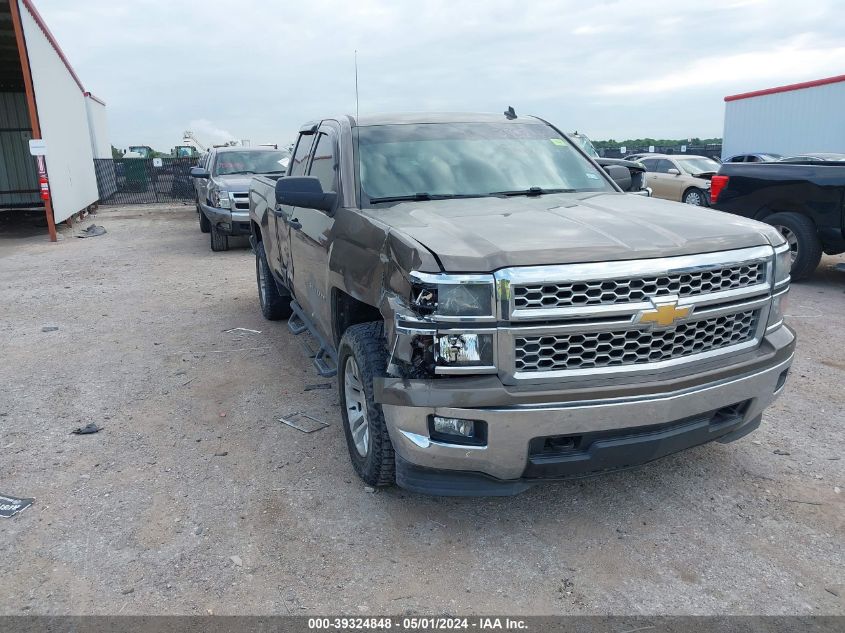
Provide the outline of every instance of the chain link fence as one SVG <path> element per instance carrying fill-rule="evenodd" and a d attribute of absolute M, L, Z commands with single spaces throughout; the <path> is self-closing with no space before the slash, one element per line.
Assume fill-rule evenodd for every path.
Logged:
<path fill-rule="evenodd" d="M 193 181 L 190 176 L 190 168 L 196 166 L 197 158 L 165 158 L 148 159 L 138 158 L 108 159 L 95 159 L 94 163 L 100 201 L 100 205 L 114 205 L 193 201 L 195 197 Z"/>

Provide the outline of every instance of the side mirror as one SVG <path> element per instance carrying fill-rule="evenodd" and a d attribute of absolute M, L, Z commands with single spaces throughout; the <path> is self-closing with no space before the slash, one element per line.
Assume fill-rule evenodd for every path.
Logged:
<path fill-rule="evenodd" d="M 276 183 L 275 192 L 277 204 L 305 208 L 310 208 L 328 212 L 334 208 L 338 195 L 334 192 L 324 192 L 318 178 L 309 176 L 299 176 L 293 177 L 289 176 L 279 178 Z"/>
<path fill-rule="evenodd" d="M 673 175 L 678 176 L 680 175 L 680 171 L 677 169 L 675 168 L 671 168 L 667 170 L 667 173 Z"/>
<path fill-rule="evenodd" d="M 211 176 L 207 170 L 200 167 L 192 167 L 190 170 L 190 177 L 195 178 L 208 178 Z"/>
<path fill-rule="evenodd" d="M 621 165 L 609 165 L 604 168 L 607 174 L 623 191 L 629 191 L 632 184 L 632 179 L 630 170 L 626 167 Z"/>

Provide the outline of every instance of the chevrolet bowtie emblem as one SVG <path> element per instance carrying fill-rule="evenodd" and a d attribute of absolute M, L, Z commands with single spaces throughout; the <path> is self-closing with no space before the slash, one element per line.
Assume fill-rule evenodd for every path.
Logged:
<path fill-rule="evenodd" d="M 668 327 L 689 316 L 692 310 L 692 306 L 687 306 L 679 307 L 676 299 L 658 302 L 653 300 L 654 309 L 642 311 L 639 316 L 638 323 L 651 324 L 662 327 Z"/>

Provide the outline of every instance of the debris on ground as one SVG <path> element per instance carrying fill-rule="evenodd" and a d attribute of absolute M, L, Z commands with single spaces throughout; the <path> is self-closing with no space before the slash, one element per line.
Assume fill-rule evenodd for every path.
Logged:
<path fill-rule="evenodd" d="M 88 424 L 83 427 L 79 427 L 73 430 L 72 429 L 72 434 L 81 435 L 92 434 L 97 433 L 102 430 L 102 427 L 97 426 L 94 422 Z"/>
<path fill-rule="evenodd" d="M 232 555 L 234 556 L 230 556 L 230 559 L 236 566 L 241 567 L 243 566 L 243 563 L 240 557 L 236 555 Z"/>
<path fill-rule="evenodd" d="M 328 390 L 332 389 L 333 385 L 332 383 L 318 383 L 316 384 L 306 384 L 303 389 L 304 392 L 315 390 Z"/>
<path fill-rule="evenodd" d="M 214 453 L 214 456 L 219 457 L 224 457 L 228 455 L 228 451 L 219 451 Z"/>
<path fill-rule="evenodd" d="M 286 425 L 305 433 L 311 433 L 330 426 L 329 424 L 319 419 L 302 412 L 297 412 L 280 418 L 279 421 Z"/>
<path fill-rule="evenodd" d="M 0 494 L 0 517 L 9 518 L 21 512 L 33 504 L 35 500 L 34 498 L 19 498 L 11 497 L 6 495 Z"/>
<path fill-rule="evenodd" d="M 364 488 L 364 492 L 367 493 L 375 493 L 375 488 L 369 486 L 365 486 Z"/>
<path fill-rule="evenodd" d="M 240 327 L 236 327 L 222 331 L 225 333 L 243 332 L 247 333 L 256 334 L 261 334 L 261 331 Z"/>
<path fill-rule="evenodd" d="M 790 452 L 780 449 L 774 449 L 773 454 L 777 455 L 786 456 L 790 455 Z"/>
<path fill-rule="evenodd" d="M 92 224 L 80 232 L 77 236 L 79 238 L 85 238 L 99 236 L 104 234 L 108 231 L 102 226 Z"/>
<path fill-rule="evenodd" d="M 49 332 L 58 331 L 60 327 L 56 326 L 45 326 L 40 330 L 43 332 Z"/>

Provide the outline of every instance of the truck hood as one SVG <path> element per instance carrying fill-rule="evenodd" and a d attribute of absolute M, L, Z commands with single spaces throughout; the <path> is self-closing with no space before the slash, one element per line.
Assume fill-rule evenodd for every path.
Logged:
<path fill-rule="evenodd" d="M 223 175 L 214 177 L 214 181 L 220 188 L 228 191 L 241 192 L 245 192 L 249 191 L 249 186 L 254 175 L 244 175 L 239 174 L 235 175 Z"/>
<path fill-rule="evenodd" d="M 769 227 L 755 221 L 691 205 L 621 193 L 579 194 L 546 195 L 541 197 L 483 198 L 401 203 L 391 207 L 367 209 L 365 213 L 414 239 L 433 252 L 446 272 L 490 272 L 506 267 L 590 262 L 646 258 L 703 253 L 769 244 L 766 234 Z"/>

